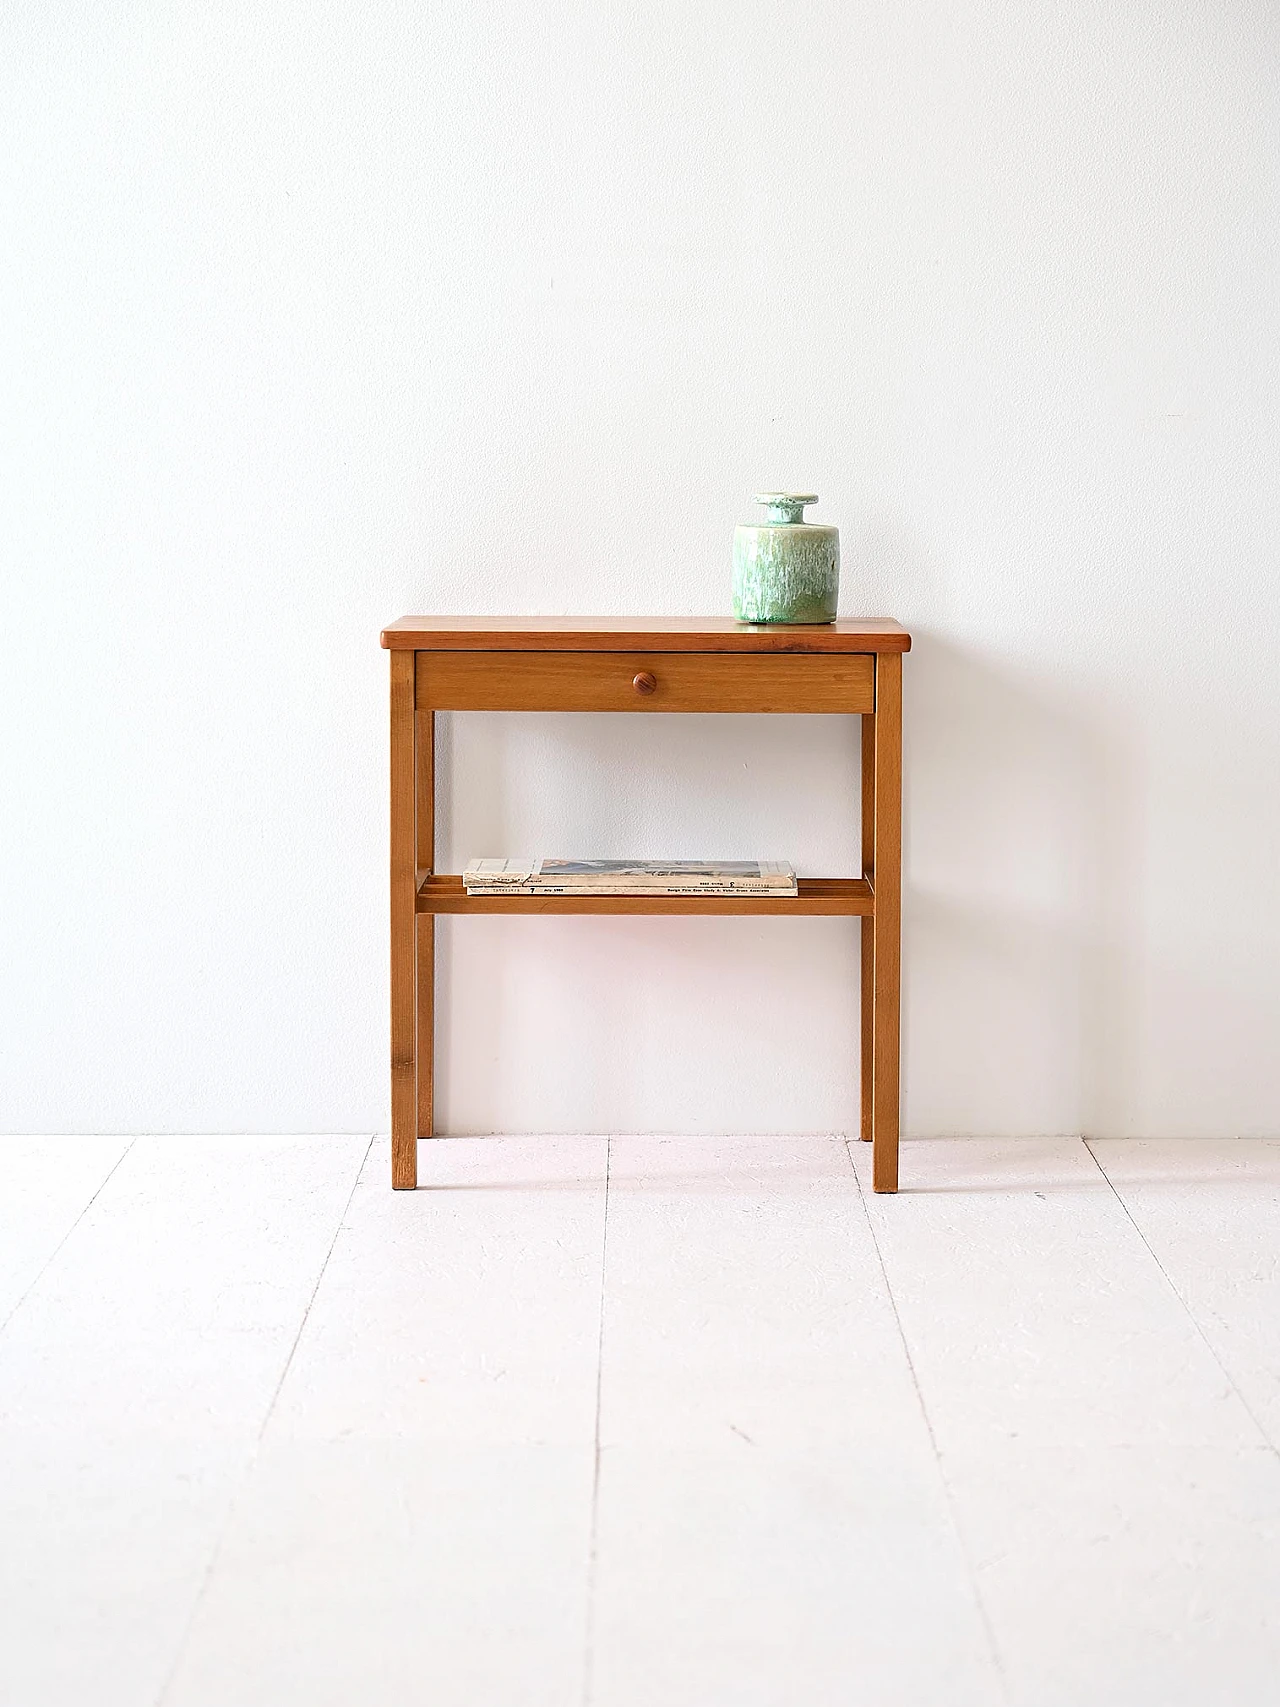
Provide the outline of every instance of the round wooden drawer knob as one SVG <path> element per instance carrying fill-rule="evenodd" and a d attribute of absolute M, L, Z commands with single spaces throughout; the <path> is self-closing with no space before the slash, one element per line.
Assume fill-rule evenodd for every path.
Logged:
<path fill-rule="evenodd" d="M 640 694 L 652 694 L 656 689 L 657 684 L 655 676 L 646 670 L 634 675 L 633 682 L 633 688 Z"/>

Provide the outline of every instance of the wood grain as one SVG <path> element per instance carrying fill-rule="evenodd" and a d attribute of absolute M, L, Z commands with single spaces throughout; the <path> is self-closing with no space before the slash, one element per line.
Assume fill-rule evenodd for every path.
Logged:
<path fill-rule="evenodd" d="M 430 1138 L 434 1130 L 434 977 L 435 921 L 433 915 L 418 916 L 416 930 L 417 992 L 417 1137 Z M 418 710 L 415 715 L 416 739 L 416 864 L 418 881 L 434 870 L 434 749 L 435 719 L 433 711 Z"/>
<path fill-rule="evenodd" d="M 846 713 L 870 711 L 874 704 L 874 656 L 870 654 L 818 657 L 795 655 L 738 656 L 694 653 L 459 653 L 419 651 L 417 657 L 417 704 L 422 708 L 484 711 Z"/>
<path fill-rule="evenodd" d="M 871 886 L 861 879 L 798 879 L 799 896 L 611 896 L 467 895 L 460 875 L 440 876 L 423 879 L 416 900 L 420 912 L 431 914 L 655 914 L 677 916 L 722 915 L 861 916 L 872 911 Z"/>
<path fill-rule="evenodd" d="M 901 625 L 887 618 L 840 619 L 829 625 L 747 625 L 725 617 L 580 616 L 573 617 L 409 615 L 395 620 L 381 632 L 381 645 L 393 649 L 445 651 L 617 651 L 795 653 L 902 652 L 910 650 L 911 636 Z"/>
<path fill-rule="evenodd" d="M 861 1136 L 873 1142 L 873 1183 L 877 1193 L 897 1190 L 899 1125 L 901 836 L 901 658 L 912 642 L 908 632 L 890 619 L 843 620 L 827 626 L 750 626 L 719 618 L 404 617 L 383 630 L 382 645 L 391 651 L 391 1036 L 393 1184 L 402 1189 L 416 1185 L 417 1139 L 434 1132 L 434 919 L 441 914 L 637 914 L 679 916 L 851 916 L 861 918 Z M 847 713 L 862 714 L 862 877 L 800 880 L 798 896 L 468 896 L 459 875 L 434 875 L 434 710 Z"/>
<path fill-rule="evenodd" d="M 860 931 L 860 1139 L 869 1142 L 872 1138 L 872 1093 L 874 1066 L 874 922 L 872 917 L 864 916 Z M 861 718 L 861 841 L 863 876 L 871 879 L 874 873 L 875 799 L 875 740 L 874 715 Z"/>
<path fill-rule="evenodd" d="M 877 659 L 874 731 L 874 943 L 873 966 L 874 1002 L 873 1025 L 873 1184 L 875 1192 L 895 1192 L 898 1187 L 900 998 L 901 783 L 901 655 L 886 655 Z"/>
<path fill-rule="evenodd" d="M 414 700 L 414 666 L 412 653 L 392 652 L 390 660 L 390 902 L 392 1183 L 397 1190 L 416 1187 L 417 1105 L 416 1070 L 416 866 Z"/>

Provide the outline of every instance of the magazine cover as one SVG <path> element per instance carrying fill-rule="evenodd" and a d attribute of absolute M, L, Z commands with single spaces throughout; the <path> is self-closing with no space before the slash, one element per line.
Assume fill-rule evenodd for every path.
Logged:
<path fill-rule="evenodd" d="M 730 888 L 750 884 L 753 890 L 794 887 L 795 873 L 789 862 L 748 860 L 713 861 L 601 859 L 540 858 L 483 859 L 470 861 L 463 874 L 466 887 L 555 887 L 559 890 L 624 886 L 631 888 L 702 885 Z"/>

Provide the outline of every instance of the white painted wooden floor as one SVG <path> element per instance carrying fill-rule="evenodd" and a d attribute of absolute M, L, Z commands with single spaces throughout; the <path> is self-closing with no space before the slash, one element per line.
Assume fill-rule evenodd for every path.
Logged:
<path fill-rule="evenodd" d="M 902 1195 L 873 1198 L 867 1149 L 832 1139 L 454 1139 L 421 1145 L 422 1191 L 391 1194 L 385 1141 L 342 1138 L 0 1139 L 0 1701 L 7 1707 L 583 1707 L 1214 1707 L 1280 1700 L 1280 1142 L 939 1141 L 906 1145 Z"/>

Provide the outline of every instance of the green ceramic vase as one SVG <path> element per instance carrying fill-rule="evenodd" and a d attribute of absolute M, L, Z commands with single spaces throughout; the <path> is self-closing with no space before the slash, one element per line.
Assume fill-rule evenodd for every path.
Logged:
<path fill-rule="evenodd" d="M 768 507 L 768 520 L 756 525 L 739 525 L 735 530 L 733 554 L 733 613 L 737 621 L 750 623 L 807 624 L 832 622 L 836 618 L 839 582 L 839 535 L 836 527 L 804 523 L 803 508 L 818 501 L 815 495 L 783 493 L 757 493 L 755 501 Z"/>

